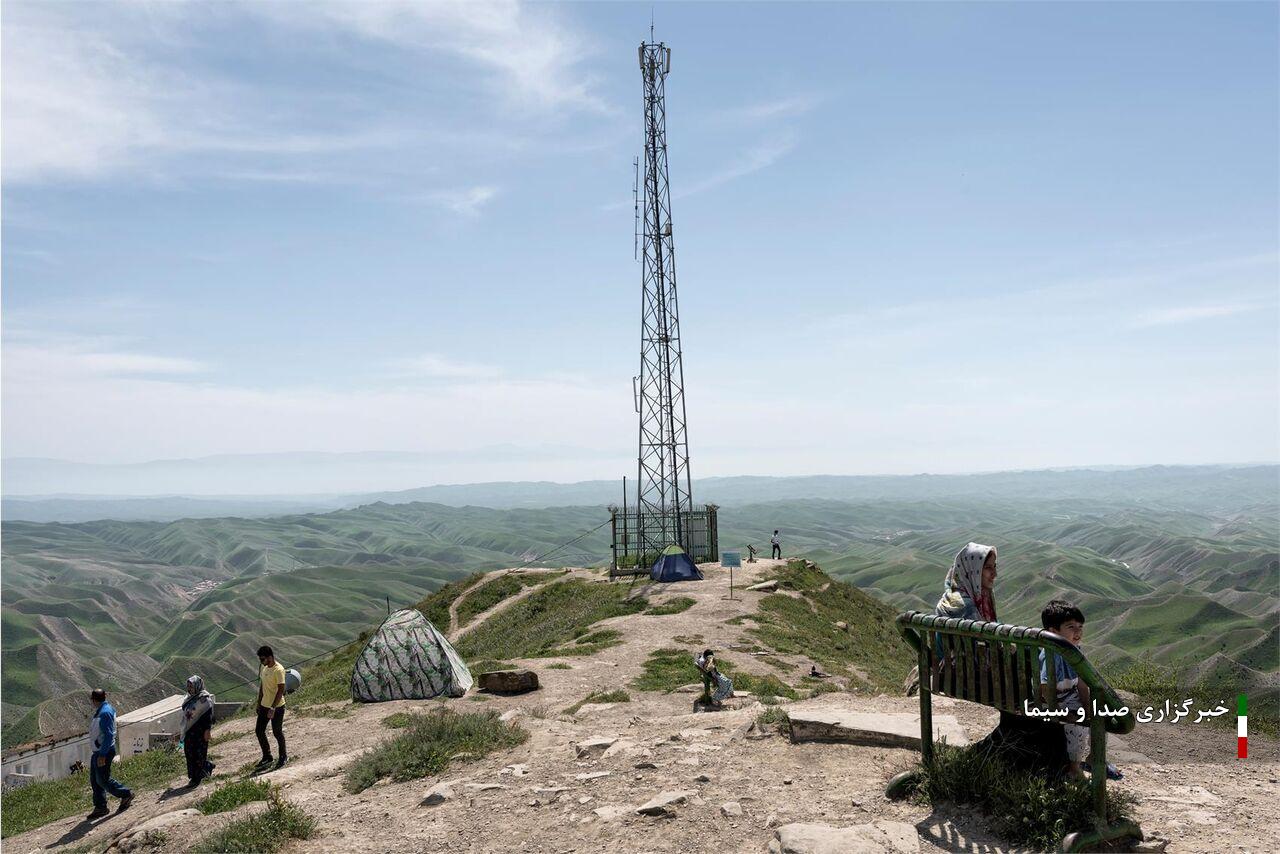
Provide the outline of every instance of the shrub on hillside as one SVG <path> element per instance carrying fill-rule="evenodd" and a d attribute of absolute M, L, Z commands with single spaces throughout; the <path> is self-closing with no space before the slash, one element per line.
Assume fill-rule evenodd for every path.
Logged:
<path fill-rule="evenodd" d="M 1039 850 L 1056 850 L 1064 836 L 1075 831 L 1092 829 L 1094 822 L 1091 791 L 1087 781 L 1048 782 L 1043 774 L 1014 770 L 987 748 L 976 745 L 960 748 L 938 743 L 932 762 L 924 766 L 916 787 L 918 798 L 934 807 L 944 803 L 975 805 L 988 814 L 997 833 L 1010 843 Z M 1113 786 L 1107 789 L 1107 822 L 1114 823 L 1131 819 L 1135 800 L 1132 795 Z"/>
<path fill-rule="evenodd" d="M 257 854 L 272 854 L 280 849 L 291 839 L 306 839 L 315 834 L 315 820 L 300 808 L 282 798 L 278 790 L 273 790 L 270 795 L 268 808 L 257 815 L 232 822 L 220 830 L 200 840 L 190 851 L 194 854 L 241 854 L 248 851 Z"/>
<path fill-rule="evenodd" d="M 229 782 L 222 785 L 196 804 L 196 808 L 202 813 L 207 815 L 229 811 L 246 803 L 268 799 L 272 791 L 271 785 L 266 781 L 247 779 Z"/>
<path fill-rule="evenodd" d="M 382 743 L 356 760 L 346 773 L 345 788 L 352 793 L 361 792 L 384 777 L 399 782 L 440 773 L 445 770 L 456 755 L 465 753 L 477 759 L 495 750 L 513 747 L 522 743 L 528 738 L 528 732 L 514 724 L 503 723 L 494 712 L 458 713 L 448 709 L 437 709 L 424 714 L 411 715 L 402 733 Z"/>

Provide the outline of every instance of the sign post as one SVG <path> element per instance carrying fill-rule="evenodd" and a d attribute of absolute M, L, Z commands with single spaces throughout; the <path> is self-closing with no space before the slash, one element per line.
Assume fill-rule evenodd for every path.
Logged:
<path fill-rule="evenodd" d="M 722 558 L 721 562 L 722 566 L 729 569 L 730 577 L 730 585 L 729 594 L 726 598 L 730 600 L 735 600 L 733 588 L 733 568 L 741 568 L 741 556 L 740 552 L 734 551 L 727 551 L 722 553 Z"/>

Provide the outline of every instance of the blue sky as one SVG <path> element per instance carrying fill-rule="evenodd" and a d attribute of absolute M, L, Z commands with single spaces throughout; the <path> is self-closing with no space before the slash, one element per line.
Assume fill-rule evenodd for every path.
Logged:
<path fill-rule="evenodd" d="M 284 451 L 469 451 L 494 445 L 566 449 L 557 458 L 441 468 L 440 480 L 615 477 L 630 470 L 636 433 L 629 380 L 638 369 L 639 267 L 632 259 L 631 162 L 641 146 L 638 42 L 647 35 L 651 5 L 6 3 L 3 36 L 4 454 L 105 462 Z M 902 4 L 657 4 L 657 35 L 674 47 L 667 121 L 694 474 L 911 473 L 1073 465 L 1277 460 L 1278 443 L 1278 24 L 1275 4 Z"/>

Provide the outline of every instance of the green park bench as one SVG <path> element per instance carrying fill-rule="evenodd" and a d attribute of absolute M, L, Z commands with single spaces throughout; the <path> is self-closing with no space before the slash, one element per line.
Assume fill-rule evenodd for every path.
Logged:
<path fill-rule="evenodd" d="M 1055 672 L 1057 656 L 1067 660 L 1087 687 L 1096 706 L 1104 711 L 1125 709 L 1123 714 L 1089 716 L 1091 777 L 1095 827 L 1070 834 L 1063 841 L 1064 851 L 1086 850 L 1108 841 L 1131 837 L 1142 840 L 1142 832 L 1134 823 L 1106 824 L 1106 733 L 1125 734 L 1135 729 L 1135 716 L 1077 647 L 1050 631 L 1006 624 L 944 617 L 912 611 L 897 616 L 898 630 L 918 654 L 922 761 L 927 765 L 933 759 L 932 695 L 938 695 L 981 704 L 1024 717 L 1032 709 L 1042 714 L 1031 716 L 1045 721 L 1044 712 L 1056 712 L 1056 692 L 1049 692 L 1049 703 L 1041 701 L 1039 651 L 1044 650 L 1049 673 Z M 888 785 L 889 796 L 899 796 L 918 772 L 908 771 L 895 777 Z"/>

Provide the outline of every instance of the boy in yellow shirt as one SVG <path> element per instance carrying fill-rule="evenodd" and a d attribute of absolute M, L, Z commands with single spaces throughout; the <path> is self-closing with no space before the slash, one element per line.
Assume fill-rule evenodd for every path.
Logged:
<path fill-rule="evenodd" d="M 269 721 L 278 749 L 279 758 L 275 765 L 278 770 L 287 763 L 286 743 L 283 728 L 285 709 L 285 669 L 275 660 L 272 648 L 264 645 L 257 652 L 260 662 L 260 685 L 257 700 L 257 714 L 256 733 L 262 752 L 262 758 L 257 766 L 259 770 L 264 770 L 274 761 L 266 735 L 267 726 Z"/>

